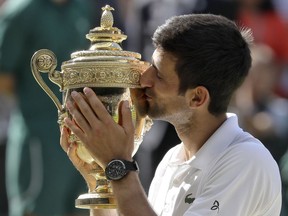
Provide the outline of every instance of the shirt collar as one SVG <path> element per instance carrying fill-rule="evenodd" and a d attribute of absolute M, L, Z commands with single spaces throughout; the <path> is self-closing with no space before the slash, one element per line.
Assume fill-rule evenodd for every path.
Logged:
<path fill-rule="evenodd" d="M 184 154 L 184 147 L 182 142 L 181 144 L 181 148 L 174 152 L 173 160 L 170 161 L 169 165 L 189 165 L 199 169 L 203 169 L 210 163 L 230 145 L 238 134 L 243 131 L 238 124 L 238 119 L 236 115 L 232 113 L 227 113 L 227 119 L 223 123 L 205 143 L 199 150 L 190 160 L 183 162 Z"/>

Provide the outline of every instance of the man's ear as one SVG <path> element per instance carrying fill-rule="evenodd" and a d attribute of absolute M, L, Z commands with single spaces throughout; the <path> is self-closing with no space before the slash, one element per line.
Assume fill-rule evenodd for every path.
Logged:
<path fill-rule="evenodd" d="M 206 87 L 202 86 L 197 86 L 197 87 L 192 89 L 188 89 L 185 94 L 186 101 L 190 108 L 195 108 L 205 105 L 209 106 L 208 105 L 209 99 L 210 97 L 209 92 Z"/>

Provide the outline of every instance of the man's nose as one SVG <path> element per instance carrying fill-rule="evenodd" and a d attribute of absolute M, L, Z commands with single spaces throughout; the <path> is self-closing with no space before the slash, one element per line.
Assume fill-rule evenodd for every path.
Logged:
<path fill-rule="evenodd" d="M 151 66 L 145 70 L 141 75 L 140 80 L 140 84 L 142 88 L 148 87 L 152 87 L 153 85 L 153 67 Z"/>

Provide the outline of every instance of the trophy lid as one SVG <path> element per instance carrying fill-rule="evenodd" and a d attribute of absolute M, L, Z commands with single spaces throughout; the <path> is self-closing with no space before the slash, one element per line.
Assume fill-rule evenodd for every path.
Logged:
<path fill-rule="evenodd" d="M 107 5 L 101 9 L 103 10 L 101 20 L 100 27 L 96 27 L 90 30 L 86 37 L 91 41 L 91 45 L 88 50 L 76 51 L 71 54 L 71 59 L 62 63 L 61 68 L 62 79 L 56 78 L 51 80 L 58 85 L 63 90 L 74 88 L 79 88 L 87 86 L 92 87 L 109 87 L 132 88 L 140 87 L 140 76 L 143 71 L 147 69 L 149 65 L 148 62 L 141 61 L 141 56 L 139 53 L 122 50 L 120 43 L 128 38 L 119 28 L 113 26 L 114 19 L 113 18 L 112 11 L 115 9 Z"/>

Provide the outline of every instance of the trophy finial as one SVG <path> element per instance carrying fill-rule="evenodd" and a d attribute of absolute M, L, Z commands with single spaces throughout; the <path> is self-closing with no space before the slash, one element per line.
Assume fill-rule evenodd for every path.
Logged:
<path fill-rule="evenodd" d="M 122 41 L 127 39 L 127 37 L 121 30 L 116 27 L 113 27 L 114 19 L 111 11 L 115 10 L 114 9 L 114 8 L 108 5 L 104 6 L 106 7 L 102 7 L 103 12 L 102 13 L 100 24 L 100 27 L 96 27 L 90 30 L 86 37 L 87 38 L 91 41 L 91 45 L 90 50 L 122 50 L 121 46 L 119 45 Z"/>
<path fill-rule="evenodd" d="M 103 12 L 101 18 L 101 22 L 100 26 L 105 29 L 109 29 L 112 28 L 114 21 L 114 19 L 111 11 L 112 11 L 115 9 L 109 5 L 104 6 L 106 7 L 102 7 Z"/>

